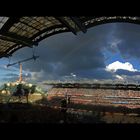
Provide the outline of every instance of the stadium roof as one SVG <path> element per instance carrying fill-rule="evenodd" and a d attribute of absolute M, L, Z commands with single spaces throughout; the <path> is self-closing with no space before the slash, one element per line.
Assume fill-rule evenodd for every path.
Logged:
<path fill-rule="evenodd" d="M 101 24 L 115 22 L 127 22 L 131 23 L 140 24 L 140 17 L 117 16 L 107 17 L 94 17 L 96 16 L 90 17 L 83 17 L 85 16 L 77 17 L 70 17 L 66 16 L 62 17 L 45 16 L 43 17 L 0 17 L 0 58 L 12 56 L 13 53 L 17 50 L 24 47 L 33 47 L 34 45 L 38 45 L 39 42 L 44 39 L 52 35 L 64 32 L 71 32 L 76 35 L 78 31 L 83 31 L 81 32 L 86 33 L 88 28 Z"/>

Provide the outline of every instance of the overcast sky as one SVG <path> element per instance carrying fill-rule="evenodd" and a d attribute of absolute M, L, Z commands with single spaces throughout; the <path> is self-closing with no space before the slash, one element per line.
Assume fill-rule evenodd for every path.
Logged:
<path fill-rule="evenodd" d="M 52 36 L 44 40 L 39 43 L 38 47 L 35 48 L 35 54 L 41 56 L 34 62 L 34 60 L 23 63 L 23 75 L 25 79 L 34 82 L 42 82 L 48 80 L 59 80 L 66 79 L 72 77 L 76 79 L 83 78 L 102 80 L 110 79 L 115 80 L 127 81 L 131 81 L 140 82 L 140 26 L 138 25 L 126 23 L 112 23 L 97 26 L 89 29 L 86 34 L 79 32 L 80 33 L 76 36 L 71 33 L 63 33 Z M 13 81 L 18 78 L 19 70 L 19 66 L 17 65 L 7 68 L 4 67 L 9 63 L 9 59 L 4 58 L 0 60 L 0 79 L 1 83 L 5 81 Z M 11 63 L 17 61 L 28 58 L 32 57 L 32 49 L 27 47 L 22 49 L 21 49 L 14 53 L 10 61 Z"/>

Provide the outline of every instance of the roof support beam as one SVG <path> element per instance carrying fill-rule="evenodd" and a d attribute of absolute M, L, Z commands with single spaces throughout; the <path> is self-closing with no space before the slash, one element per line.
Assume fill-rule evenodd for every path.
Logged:
<path fill-rule="evenodd" d="M 63 17 L 55 17 L 58 21 L 59 19 L 59 22 L 63 24 L 71 31 L 72 31 L 73 34 L 77 35 L 77 33 L 75 29 L 71 26 L 70 25 Z"/>
<path fill-rule="evenodd" d="M 13 56 L 10 54 L 2 53 L 4 54 L 0 54 L 0 58 L 5 57 L 7 58 Z"/>
<path fill-rule="evenodd" d="M 35 41 L 35 42 L 39 42 L 44 39 L 50 36 L 60 33 L 68 32 L 68 30 L 59 30 L 61 31 L 56 31 L 49 34 L 45 34 L 45 35 L 36 40 Z"/>
<path fill-rule="evenodd" d="M 1 29 L 1 33 L 5 33 L 5 32 L 9 31 L 9 30 L 13 25 L 13 24 L 17 23 L 20 19 L 20 17 L 9 17 L 9 18 L 6 23 L 5 23 Z"/>
<path fill-rule="evenodd" d="M 6 40 L 17 43 L 18 44 L 26 45 L 30 47 L 33 45 L 35 45 L 39 45 L 37 43 L 35 44 L 34 43 L 33 41 L 25 37 L 23 37 L 14 33 L 8 32 L 11 27 L 16 23 L 19 22 L 20 18 L 21 17 L 10 17 L 7 21 L 3 26 L 1 30 L 0 31 L 1 36 L 0 37 L 1 39 Z"/>
<path fill-rule="evenodd" d="M 64 28 L 66 26 L 62 25 L 57 25 L 49 27 L 48 27 L 42 30 L 34 35 L 30 38 L 32 40 L 44 33 L 52 30 L 58 28 Z"/>
<path fill-rule="evenodd" d="M 83 33 L 86 33 L 87 31 L 86 27 L 83 25 L 77 17 L 70 17 L 80 29 Z"/>
<path fill-rule="evenodd" d="M 40 57 L 38 56 L 33 55 L 31 58 L 29 58 L 22 60 L 19 61 L 14 63 L 8 64 L 7 67 L 15 65 L 21 63 L 34 59 L 35 60 Z"/>
<path fill-rule="evenodd" d="M 31 40 L 25 37 L 23 37 L 14 33 L 6 32 L 1 35 L 3 36 L 0 36 L 0 38 L 4 40 L 8 40 L 19 44 L 26 45 L 30 47 L 33 45 L 37 45 L 39 44 L 35 43 Z"/>
<path fill-rule="evenodd" d="M 27 22 L 20 21 L 20 23 L 22 23 L 27 26 L 32 28 L 33 29 L 40 31 L 40 30 L 26 23 Z"/>

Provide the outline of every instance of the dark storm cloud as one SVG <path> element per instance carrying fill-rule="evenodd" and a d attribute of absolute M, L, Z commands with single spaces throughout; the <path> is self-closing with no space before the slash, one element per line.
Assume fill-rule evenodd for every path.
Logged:
<path fill-rule="evenodd" d="M 5 77 L 1 79 L 4 81 L 17 81 L 19 79 L 19 75 L 14 73 L 8 73 L 3 76 Z M 23 79 L 27 78 L 31 78 L 31 74 L 29 73 L 25 74 L 23 73 L 22 75 Z"/>
<path fill-rule="evenodd" d="M 38 47 L 35 50 L 36 54 L 40 56 L 40 58 L 34 62 L 33 61 L 27 62 L 23 64 L 23 68 L 24 70 L 28 70 L 34 72 L 39 72 L 43 70 L 45 75 L 44 76 L 45 78 L 52 77 L 52 76 L 57 77 L 67 75 L 71 73 L 77 73 L 81 70 L 83 70 L 87 71 L 93 69 L 104 68 L 105 66 L 105 62 L 104 64 L 105 59 L 101 49 L 106 46 L 107 42 L 107 36 L 110 32 L 111 28 L 112 29 L 113 25 L 107 25 L 109 24 L 102 26 L 98 26 L 94 28 L 88 30 L 87 34 L 80 33 L 76 36 L 71 33 L 65 33 L 53 36 L 48 38 L 40 43 Z M 28 58 L 32 56 L 32 49 L 28 48 L 24 48 L 16 52 L 13 57 L 13 60 L 22 60 L 20 59 Z"/>
<path fill-rule="evenodd" d="M 19 75 L 14 73 L 8 73 L 3 76 L 5 77 L 1 79 L 4 81 L 16 81 L 18 79 Z"/>
<path fill-rule="evenodd" d="M 12 67 L 11 69 L 11 67 L 9 68 L 6 66 L 8 63 L 6 61 L 6 65 L 2 65 L 0 65 L 0 70 L 6 71 L 9 72 L 14 72 L 18 70 Z"/>
<path fill-rule="evenodd" d="M 116 71 L 115 74 L 121 75 L 125 75 L 130 76 L 140 75 L 140 72 L 138 71 L 134 71 L 136 72 L 125 70 L 120 69 Z"/>
<path fill-rule="evenodd" d="M 122 40 L 122 41 L 118 46 L 118 48 L 120 52 L 123 57 L 123 58 L 127 59 L 132 58 L 138 58 L 139 60 L 140 56 L 140 29 L 140 25 L 131 24 L 127 23 L 129 24 L 125 24 L 121 23 L 123 24 L 117 24 L 116 29 L 116 31 L 114 33 L 114 37 Z"/>
<path fill-rule="evenodd" d="M 14 77 L 18 76 L 19 78 L 19 74 L 11 73 L 7 73 L 9 74 L 5 74 L 5 76 L 10 77 Z M 24 74 L 26 73 L 22 73 L 23 78 L 24 77 L 28 77 L 26 76 L 31 77 L 31 74 L 30 73 Z"/>
<path fill-rule="evenodd" d="M 79 77 L 93 79 L 114 79 L 114 74 L 110 72 L 103 70 L 105 69 L 99 68 L 97 69 L 85 71 L 81 71 L 79 75 Z"/>
<path fill-rule="evenodd" d="M 113 79 L 114 75 L 111 73 L 104 70 L 105 66 L 105 56 L 103 55 L 104 49 L 108 49 L 113 54 L 118 49 L 123 57 L 126 58 L 134 57 L 139 58 L 140 50 L 139 39 L 140 41 L 140 26 L 132 24 L 117 24 L 107 24 L 99 26 L 92 28 L 90 28 L 86 34 L 80 33 L 76 36 L 71 33 L 64 33 L 52 36 L 41 42 L 40 42 L 39 46 L 35 49 L 36 54 L 41 57 L 35 61 L 30 61 L 23 64 L 23 69 L 32 72 L 34 72 L 31 76 L 37 80 L 58 79 L 64 76 L 73 73 L 80 77 L 85 77 L 99 79 Z M 20 50 L 18 50 L 13 56 L 11 60 L 16 61 L 32 57 L 32 48 L 25 48 Z M 133 73 L 126 71 L 117 71 L 117 75 L 136 75 L 139 73 Z"/>
<path fill-rule="evenodd" d="M 6 77 L 1 79 L 6 82 L 11 81 L 9 82 L 13 81 L 13 82 L 18 80 L 18 77 L 17 76 L 14 76 L 10 77 Z"/>
<path fill-rule="evenodd" d="M 5 76 L 10 77 L 18 76 L 18 74 L 12 73 L 7 73 L 9 74 L 5 74 Z"/>

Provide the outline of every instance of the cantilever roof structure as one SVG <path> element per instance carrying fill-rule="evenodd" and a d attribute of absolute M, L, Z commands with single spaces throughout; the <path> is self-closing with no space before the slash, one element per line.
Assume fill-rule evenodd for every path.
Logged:
<path fill-rule="evenodd" d="M 4 57 L 8 57 L 10 56 L 17 50 L 24 47 L 31 47 L 34 45 L 38 45 L 39 42 L 44 39 L 52 35 L 64 32 L 71 32 L 76 35 L 78 31 L 83 31 L 81 32 L 86 33 L 88 28 L 101 24 L 113 22 L 127 22 L 131 23 L 140 24 L 140 17 L 119 16 L 106 17 L 104 16 L 98 17 L 92 16 L 94 17 L 86 17 L 82 16 L 72 17 L 68 16 L 60 17 L 49 16 L 46 16 L 42 17 L 0 17 L 0 58 Z"/>

